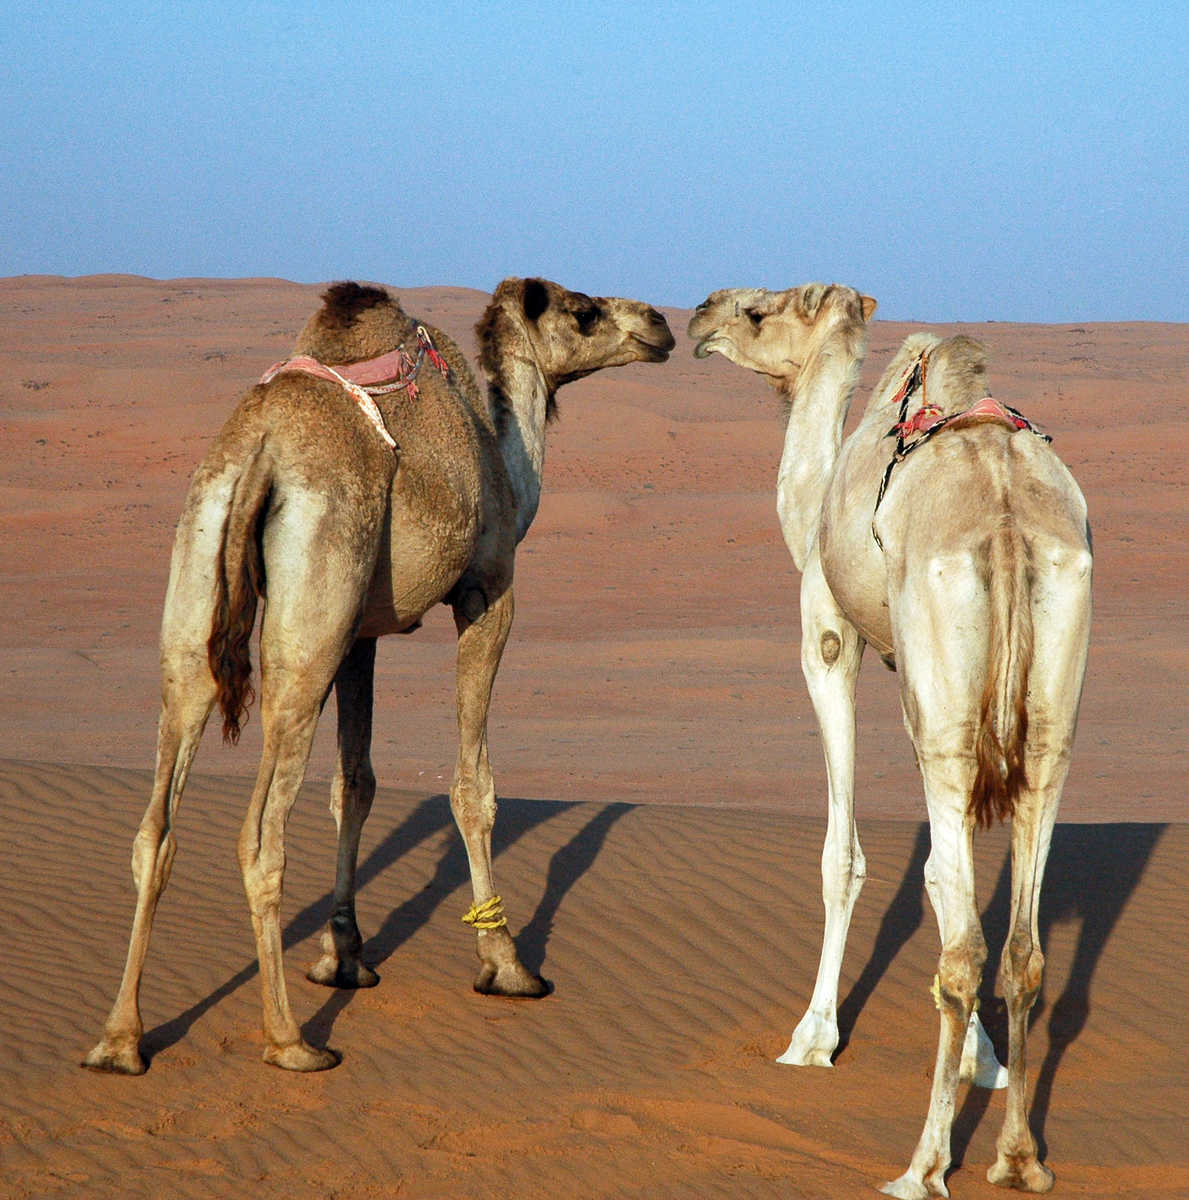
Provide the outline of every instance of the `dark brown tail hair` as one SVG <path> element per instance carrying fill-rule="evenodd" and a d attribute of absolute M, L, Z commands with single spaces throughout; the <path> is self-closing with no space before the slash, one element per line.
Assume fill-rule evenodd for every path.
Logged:
<path fill-rule="evenodd" d="M 1033 653 L 1033 631 L 1030 602 L 1030 567 L 1028 546 L 1013 523 L 1007 523 L 994 534 L 987 549 L 991 617 L 987 672 L 975 741 L 976 775 L 967 811 L 980 827 L 989 828 L 995 820 L 1006 820 L 1014 814 L 1017 796 L 1027 786 L 1025 750 L 1028 729 L 1027 688 Z"/>
<path fill-rule="evenodd" d="M 217 567 L 217 594 L 208 646 L 208 663 L 216 684 L 216 701 L 223 716 L 222 734 L 225 742 L 236 744 L 255 693 L 251 683 L 250 637 L 255 623 L 257 597 L 266 594 L 260 538 L 261 519 L 267 507 L 271 484 L 270 473 L 262 455 L 256 453 L 236 483 L 227 515 Z"/>

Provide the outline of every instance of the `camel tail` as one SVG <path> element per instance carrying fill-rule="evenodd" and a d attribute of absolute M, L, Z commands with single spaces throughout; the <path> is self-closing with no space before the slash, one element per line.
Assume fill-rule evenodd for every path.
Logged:
<path fill-rule="evenodd" d="M 256 451 L 235 484 L 216 565 L 216 597 L 208 648 L 208 662 L 216 684 L 216 701 L 223 716 L 222 734 L 225 742 L 236 744 L 255 693 L 251 681 L 250 637 L 254 626 L 258 596 L 266 594 L 259 526 L 270 496 L 271 474 L 263 453 Z"/>
<path fill-rule="evenodd" d="M 976 775 L 967 811 L 980 827 L 989 828 L 995 820 L 1006 820 L 1014 814 L 1017 797 L 1026 784 L 1025 748 L 1028 730 L 1027 689 L 1033 653 L 1033 631 L 1030 598 L 1029 549 L 1014 523 L 1006 524 L 996 531 L 987 549 L 991 615 L 987 674 L 981 702 L 975 745 Z"/>

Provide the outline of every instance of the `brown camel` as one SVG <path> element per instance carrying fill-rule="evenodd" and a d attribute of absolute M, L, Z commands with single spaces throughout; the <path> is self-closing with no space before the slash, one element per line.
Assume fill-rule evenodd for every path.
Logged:
<path fill-rule="evenodd" d="M 1008 1106 L 990 1181 L 1028 1191 L 1048 1191 L 1054 1177 L 1041 1162 L 1026 1118 L 1024 1057 L 1027 1017 L 1041 986 L 1043 961 L 1036 922 L 1042 875 L 1072 746 L 1087 650 L 1092 562 L 1085 501 L 1068 470 L 1025 420 L 986 396 L 986 352 L 971 339 L 909 336 L 884 374 L 856 431 L 843 443 L 842 430 L 866 348 L 866 327 L 876 302 L 847 287 L 812 284 L 789 290 L 737 289 L 714 292 L 689 322 L 698 357 L 715 352 L 768 378 L 791 403 L 778 487 L 778 511 L 788 547 L 801 571 L 802 666 L 822 733 L 829 787 L 829 818 L 823 860 L 824 942 L 813 999 L 780 1062 L 829 1066 L 839 1039 L 836 1011 L 839 972 L 849 923 L 866 871 L 853 817 L 854 695 L 863 648 L 869 642 L 898 673 L 904 720 L 923 776 L 932 840 L 924 881 L 940 925 L 942 950 L 933 992 L 942 1027 L 927 1122 L 907 1172 L 883 1190 L 901 1198 L 945 1196 L 955 1095 L 962 1067 L 982 1083 L 996 1083 L 997 1066 L 974 1010 L 986 949 L 974 900 L 973 830 L 997 817 L 1012 819 L 1012 907 L 1002 966 L 1009 1015 Z"/>
<path fill-rule="evenodd" d="M 286 820 L 302 780 L 320 710 L 333 684 L 338 709 L 338 756 L 330 803 L 338 830 L 337 869 L 329 931 L 309 978 L 332 987 L 372 986 L 378 977 L 363 961 L 353 898 L 360 833 L 374 796 L 375 780 L 369 756 L 376 638 L 414 630 L 427 610 L 440 602 L 451 605 L 458 633 L 457 694 L 459 753 L 449 799 L 470 863 L 474 905 L 464 919 L 477 930 L 478 991 L 509 996 L 541 996 L 546 985 L 520 963 L 492 877 L 491 838 L 496 802 L 485 737 L 491 689 L 512 621 L 514 552 L 538 508 L 546 427 L 559 386 L 608 366 L 665 360 L 675 341 L 662 315 L 634 299 L 592 298 L 538 278 L 501 282 L 476 330 L 489 392 L 485 403 L 459 349 L 442 332 L 419 326 L 385 290 L 348 283 L 332 286 L 296 341 L 296 359 L 277 366 L 242 399 L 194 475 L 176 535 L 161 633 L 162 704 L 153 792 L 133 845 L 132 867 L 138 895 L 124 977 L 101 1039 L 83 1065 L 128 1074 L 141 1074 L 139 989 L 154 913 L 174 860 L 176 809 L 205 724 L 217 701 L 226 738 L 235 740 L 252 694 L 248 650 L 259 595 L 264 602 L 259 641 L 263 757 L 237 848 L 260 958 L 266 1062 L 297 1071 L 335 1066 L 337 1055 L 305 1043 L 286 999 L 279 920 Z"/>

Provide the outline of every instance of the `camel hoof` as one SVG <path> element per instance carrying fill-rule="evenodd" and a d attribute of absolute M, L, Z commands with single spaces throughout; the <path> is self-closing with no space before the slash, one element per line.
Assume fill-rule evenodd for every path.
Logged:
<path fill-rule="evenodd" d="M 787 1065 L 833 1067 L 832 1057 L 839 1040 L 838 1028 L 834 1024 L 807 1012 L 797 1027 L 786 1050 L 776 1061 Z"/>
<path fill-rule="evenodd" d="M 138 1039 L 128 1041 L 112 1042 L 105 1040 L 97 1044 L 79 1065 L 92 1070 L 134 1076 L 143 1075 L 147 1069 L 147 1063 L 138 1050 Z"/>
<path fill-rule="evenodd" d="M 1019 1159 L 1001 1155 L 997 1161 L 987 1172 L 988 1181 L 998 1186 L 1014 1188 L 1021 1191 L 1038 1194 L 1046 1193 L 1053 1188 L 1055 1180 L 1054 1173 L 1036 1158 Z"/>
<path fill-rule="evenodd" d="M 314 1048 L 301 1041 L 282 1046 L 268 1046 L 263 1053 L 263 1061 L 286 1070 L 302 1072 L 314 1072 L 330 1069 L 337 1066 L 341 1060 L 340 1056 L 331 1050 Z"/>
<path fill-rule="evenodd" d="M 530 972 L 518 962 L 497 967 L 492 964 L 483 964 L 474 982 L 474 990 L 480 994 L 524 998 L 541 998 L 550 992 L 549 984 L 542 978 Z"/>
<path fill-rule="evenodd" d="M 879 1190 L 884 1194 L 895 1197 L 899 1200 L 930 1200 L 934 1197 L 949 1197 L 949 1193 L 943 1182 L 935 1188 L 928 1187 L 926 1183 L 908 1172 L 897 1179 L 883 1185 Z"/>
<path fill-rule="evenodd" d="M 834 1065 L 832 1060 L 831 1053 L 820 1049 L 802 1051 L 791 1045 L 788 1049 L 774 1061 L 786 1065 L 809 1066 L 816 1066 L 832 1069 Z"/>
<path fill-rule="evenodd" d="M 305 977 L 312 982 L 328 987 L 343 989 L 358 989 L 374 987 L 378 984 L 380 978 L 377 973 L 358 960 L 346 963 L 342 962 L 335 955 L 325 955 L 309 967 Z"/>

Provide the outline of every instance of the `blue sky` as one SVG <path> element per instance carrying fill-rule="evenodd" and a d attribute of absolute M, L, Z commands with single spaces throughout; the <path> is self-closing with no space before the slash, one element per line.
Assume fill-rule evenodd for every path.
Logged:
<path fill-rule="evenodd" d="M 128 272 L 156 277 L 268 275 L 310 283 L 357 276 L 401 287 L 446 283 L 490 290 L 506 275 L 544 274 L 576 289 L 689 307 L 719 286 L 785 287 L 812 279 L 851 283 L 881 300 L 880 317 L 912 320 L 1189 320 L 1189 22 L 1184 3 L 1025 2 L 938 4 L 606 3 L 232 3 L 80 2 L 12 6 L 0 28 L 0 274 Z"/>

